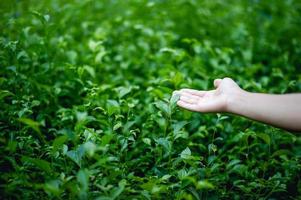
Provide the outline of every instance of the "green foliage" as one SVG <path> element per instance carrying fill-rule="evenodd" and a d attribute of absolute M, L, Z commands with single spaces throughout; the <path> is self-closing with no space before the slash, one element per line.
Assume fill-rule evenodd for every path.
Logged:
<path fill-rule="evenodd" d="M 213 79 L 226 76 L 232 77 L 244 88 L 251 91 L 278 93 L 301 91 L 301 5 L 299 1 L 215 0 L 139 1 L 83 0 L 69 1 L 59 0 L 39 1 L 35 0 L 21 1 L 1 0 L 0 5 L 0 151 L 0 177 L 1 199 L 96 199 L 100 200 L 125 199 L 298 199 L 301 194 L 301 136 L 235 116 L 193 113 L 179 109 L 176 105 L 177 96 L 171 97 L 172 91 L 186 87 L 206 90 L 213 87 Z"/>

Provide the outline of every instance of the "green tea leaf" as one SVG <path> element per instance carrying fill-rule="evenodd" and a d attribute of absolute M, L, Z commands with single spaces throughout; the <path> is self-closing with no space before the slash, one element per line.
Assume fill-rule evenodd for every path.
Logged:
<path fill-rule="evenodd" d="M 155 102 L 155 106 L 160 110 L 167 116 L 170 116 L 171 112 L 169 105 L 165 102 L 160 100 L 157 102 Z"/>
<path fill-rule="evenodd" d="M 14 94 L 7 90 L 0 90 L 0 100 L 6 98 L 4 97 L 13 96 Z"/>
<path fill-rule="evenodd" d="M 191 155 L 191 150 L 187 147 L 181 152 L 180 157 L 184 159 L 189 159 Z"/>
<path fill-rule="evenodd" d="M 120 107 L 119 103 L 115 100 L 107 100 L 107 111 L 109 116 L 111 116 L 113 114 L 119 113 L 120 109 Z"/>
<path fill-rule="evenodd" d="M 151 140 L 148 138 L 144 138 L 142 139 L 144 143 L 150 146 L 151 146 Z"/>
<path fill-rule="evenodd" d="M 267 144 L 270 145 L 271 141 L 270 136 L 268 134 L 262 133 L 257 133 L 256 136 L 261 139 Z"/>
<path fill-rule="evenodd" d="M 205 180 L 200 180 L 202 181 L 198 181 L 196 187 L 199 189 L 214 189 L 214 188 L 213 184 Z"/>
<path fill-rule="evenodd" d="M 26 157 L 28 156 L 23 156 L 22 158 L 22 162 L 25 163 L 30 163 L 39 168 L 43 171 L 49 173 L 53 172 L 52 171 L 51 167 L 49 162 L 41 159 Z"/>
<path fill-rule="evenodd" d="M 52 146 L 53 146 L 52 152 L 56 152 L 59 148 L 61 148 L 66 141 L 67 141 L 68 137 L 65 135 L 61 136 L 60 136 L 56 138 L 53 142 Z"/>

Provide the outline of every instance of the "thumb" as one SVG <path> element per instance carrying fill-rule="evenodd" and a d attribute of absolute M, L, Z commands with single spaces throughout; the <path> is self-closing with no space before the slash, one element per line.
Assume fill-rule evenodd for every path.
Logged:
<path fill-rule="evenodd" d="M 216 88 L 219 87 L 219 86 L 222 81 L 222 79 L 215 79 L 214 81 L 214 85 Z"/>

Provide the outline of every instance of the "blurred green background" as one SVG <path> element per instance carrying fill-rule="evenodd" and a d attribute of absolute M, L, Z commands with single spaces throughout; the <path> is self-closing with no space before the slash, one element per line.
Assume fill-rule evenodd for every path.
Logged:
<path fill-rule="evenodd" d="M 301 139 L 299 133 L 291 133 L 236 116 L 222 114 L 207 114 L 193 113 L 177 108 L 170 98 L 172 91 L 180 88 L 211 89 L 214 78 L 231 77 L 244 89 L 255 92 L 288 93 L 301 91 L 301 2 L 296 0 L 198 0 L 151 1 L 141 0 L 81 0 L 76 1 L 62 0 L 37 1 L 32 0 L 1 0 L 0 5 L 0 166 L 1 173 L 0 180 L 1 199 L 191 199 L 299 199 L 301 194 Z"/>

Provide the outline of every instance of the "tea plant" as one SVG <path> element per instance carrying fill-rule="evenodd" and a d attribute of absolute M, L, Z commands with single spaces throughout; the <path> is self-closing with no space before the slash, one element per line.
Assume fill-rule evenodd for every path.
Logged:
<path fill-rule="evenodd" d="M 292 133 L 229 114 L 206 114 L 194 113 L 180 109 L 176 106 L 177 96 L 171 97 L 172 91 L 182 88 L 211 89 L 213 79 L 227 76 L 232 77 L 245 89 L 258 92 L 285 93 L 301 91 L 301 12 L 300 1 L 234 1 L 230 0 L 204 1 L 185 0 L 169 1 L 113 1 L 109 0 L 97 1 L 86 0 L 66 1 L 53 0 L 47 1 L 15 1 L 1 0 L 0 5 L 0 145 L 1 154 L 0 165 L 1 174 L 0 179 L 1 199 L 95 199 L 99 200 L 118 199 L 298 199 L 301 195 L 301 139 L 299 133 Z"/>

